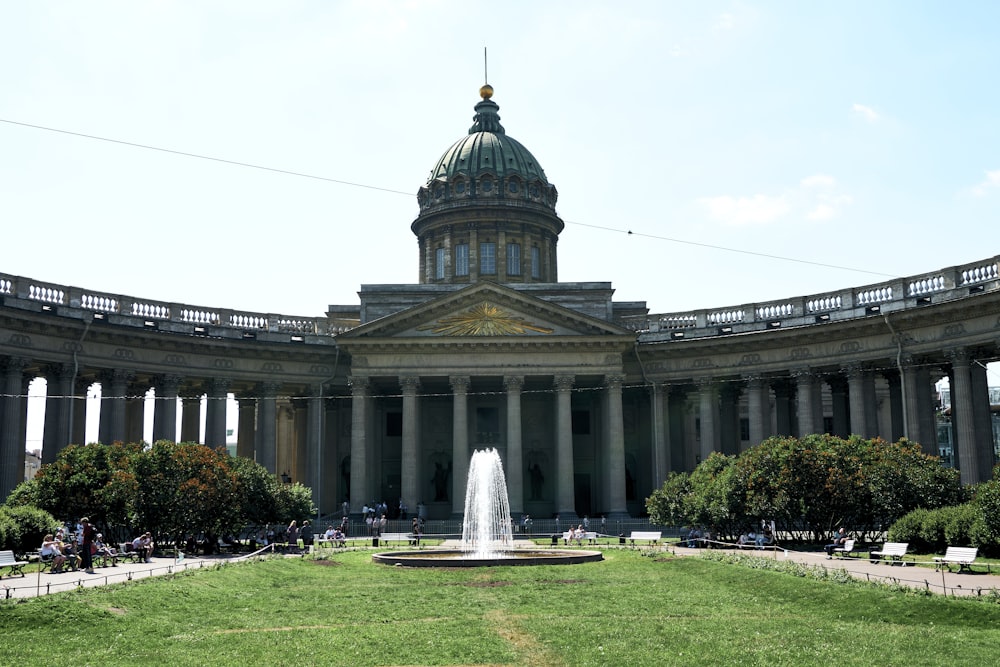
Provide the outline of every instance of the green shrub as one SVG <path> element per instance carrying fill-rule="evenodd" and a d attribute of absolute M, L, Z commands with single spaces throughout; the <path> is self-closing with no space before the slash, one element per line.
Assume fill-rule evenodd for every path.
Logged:
<path fill-rule="evenodd" d="M 971 544 L 971 529 L 979 514 L 978 507 L 973 503 L 964 504 L 939 510 L 945 515 L 944 531 L 945 545 L 964 546 Z"/>
<path fill-rule="evenodd" d="M 888 541 L 909 543 L 910 550 L 917 552 L 928 552 L 932 551 L 931 545 L 922 537 L 922 527 L 925 519 L 932 510 L 922 509 L 916 509 L 906 514 L 894 523 L 887 532 Z"/>
<path fill-rule="evenodd" d="M 943 552 L 947 545 L 947 540 L 945 536 L 945 528 L 949 519 L 946 508 L 930 511 L 925 515 L 921 524 L 920 533 L 920 537 L 927 546 L 928 550 L 935 553 Z"/>
<path fill-rule="evenodd" d="M 26 505 L 15 507 L 0 507 L 0 525 L 6 525 L 5 535 L 2 535 L 3 541 L 3 548 L 12 550 L 18 554 L 25 554 L 36 550 L 40 547 L 45 534 L 52 531 L 57 527 L 58 523 L 53 516 L 44 510 L 31 506 Z"/>

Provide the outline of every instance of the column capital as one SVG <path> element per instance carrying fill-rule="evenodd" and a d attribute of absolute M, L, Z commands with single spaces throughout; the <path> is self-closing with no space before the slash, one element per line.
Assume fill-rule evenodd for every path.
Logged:
<path fill-rule="evenodd" d="M 263 397 L 274 398 L 281 385 L 279 382 L 271 380 L 266 380 L 258 383 L 258 390 Z"/>
<path fill-rule="evenodd" d="M 804 380 L 808 381 L 813 379 L 817 376 L 810 367 L 801 367 L 799 368 L 794 368 L 789 371 L 790 376 L 797 382 Z"/>
<path fill-rule="evenodd" d="M 949 361 L 953 367 L 958 366 L 968 366 L 971 360 L 971 355 L 968 349 L 963 347 L 951 348 L 944 350 L 944 355 Z"/>
<path fill-rule="evenodd" d="M 511 392 L 519 391 L 523 388 L 524 382 L 524 376 L 503 376 L 503 384 L 506 391 Z"/>
<path fill-rule="evenodd" d="M 182 381 L 182 377 L 178 375 L 166 374 L 155 376 L 153 380 L 154 387 L 166 394 L 176 395 Z"/>
<path fill-rule="evenodd" d="M 217 377 L 211 379 L 209 382 L 209 387 L 213 393 L 227 393 L 232 383 L 231 378 Z"/>
<path fill-rule="evenodd" d="M 471 382 L 470 376 L 449 376 L 449 383 L 454 393 L 459 394 L 463 394 L 467 393 Z"/>
<path fill-rule="evenodd" d="M 371 379 L 367 376 L 358 376 L 354 375 L 347 378 L 348 385 L 351 389 L 353 394 L 357 395 L 366 393 L 371 388 Z"/>
<path fill-rule="evenodd" d="M 407 393 L 413 393 L 419 391 L 421 387 L 420 378 L 417 376 L 400 376 L 398 379 L 399 383 L 404 394 Z"/>
<path fill-rule="evenodd" d="M 573 388 L 575 381 L 575 375 L 556 375 L 553 381 L 555 388 L 559 391 L 569 391 Z"/>
<path fill-rule="evenodd" d="M 620 388 L 621 385 L 626 379 L 624 374 L 606 374 L 604 377 L 604 386 L 609 387 L 616 386 Z"/>

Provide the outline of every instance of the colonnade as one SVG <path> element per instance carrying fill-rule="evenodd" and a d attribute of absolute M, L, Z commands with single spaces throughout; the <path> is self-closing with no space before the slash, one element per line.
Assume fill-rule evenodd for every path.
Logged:
<path fill-rule="evenodd" d="M 552 376 L 552 422 L 543 426 L 544 433 L 532 434 L 554 443 L 555 467 L 554 511 L 569 520 L 578 514 L 575 504 L 574 445 L 572 423 L 572 395 L 576 378 L 571 373 Z M 356 375 L 349 378 L 352 400 L 350 458 L 351 466 L 350 503 L 352 512 L 357 512 L 381 490 L 368 486 L 373 480 L 371 470 L 375 462 L 369 460 L 373 448 L 370 413 L 374 382 L 368 377 Z M 397 379 L 402 395 L 402 421 L 400 475 L 400 496 L 407 507 L 415 507 L 421 500 L 422 465 L 428 454 L 422 446 L 421 378 L 417 376 L 402 376 Z M 454 375 L 447 377 L 451 403 L 451 492 L 449 496 L 452 516 L 460 517 L 464 512 L 464 492 L 472 450 L 490 445 L 469 438 L 475 430 L 470 422 L 470 390 L 474 378 L 467 375 Z M 604 385 L 606 434 L 601 438 L 607 465 L 603 468 L 602 487 L 607 489 L 606 512 L 609 516 L 627 516 L 625 492 L 625 454 L 622 424 L 622 384 L 624 376 L 608 375 Z M 505 374 L 502 379 L 506 417 L 503 436 L 504 464 L 511 510 L 516 516 L 525 511 L 525 435 L 522 417 L 522 392 L 526 377 Z"/>

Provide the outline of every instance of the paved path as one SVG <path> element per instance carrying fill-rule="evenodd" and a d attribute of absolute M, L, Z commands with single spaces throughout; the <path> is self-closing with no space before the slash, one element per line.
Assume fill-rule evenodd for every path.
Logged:
<path fill-rule="evenodd" d="M 997 567 L 991 565 L 989 573 L 986 565 L 973 565 L 973 572 L 957 572 L 957 566 L 953 565 L 951 573 L 945 569 L 936 572 L 933 566 L 915 566 L 911 557 L 906 566 L 891 565 L 886 562 L 870 562 L 868 558 L 841 558 L 827 559 L 825 552 L 809 552 L 787 551 L 780 548 L 775 549 L 769 548 L 765 550 L 731 549 L 736 552 L 781 560 L 789 560 L 813 566 L 844 570 L 856 578 L 872 581 L 886 581 L 928 590 L 934 593 L 952 595 L 987 595 L 991 590 L 1000 593 L 1000 572 Z M 703 551 L 672 544 L 666 547 L 678 555 L 695 555 Z"/>
<path fill-rule="evenodd" d="M 199 568 L 217 563 L 220 559 L 233 560 L 232 556 L 186 557 L 179 559 L 161 557 L 153 558 L 151 563 L 119 563 L 114 566 L 96 567 L 94 575 L 86 574 L 83 570 L 75 571 L 68 570 L 57 574 L 52 574 L 48 571 L 40 574 L 38 563 L 32 563 L 24 568 L 26 577 L 12 577 L 5 575 L 0 580 L 0 597 L 7 599 L 32 597 L 71 590 L 81 587 L 95 587 Z"/>

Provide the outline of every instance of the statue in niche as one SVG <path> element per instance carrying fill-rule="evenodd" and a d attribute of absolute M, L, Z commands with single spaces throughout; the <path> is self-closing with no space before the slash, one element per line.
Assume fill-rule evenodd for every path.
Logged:
<path fill-rule="evenodd" d="M 530 500 L 537 501 L 542 499 L 542 490 L 544 481 L 544 477 L 541 469 L 538 463 L 536 461 L 528 470 L 531 494 Z"/>
<path fill-rule="evenodd" d="M 448 463 L 447 469 L 439 462 L 435 462 L 435 471 L 431 481 L 434 486 L 435 494 L 434 501 L 448 501 L 448 480 L 452 471 L 452 462 Z"/>
<path fill-rule="evenodd" d="M 345 498 L 350 498 L 350 483 L 351 473 L 350 468 L 351 466 L 350 461 L 350 457 L 346 457 L 342 460 L 341 469 L 342 482 Z"/>

